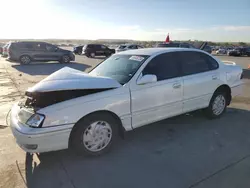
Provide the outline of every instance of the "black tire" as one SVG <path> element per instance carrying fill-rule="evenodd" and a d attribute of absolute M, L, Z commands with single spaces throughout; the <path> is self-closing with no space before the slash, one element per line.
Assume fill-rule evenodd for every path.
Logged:
<path fill-rule="evenodd" d="M 22 55 L 19 60 L 21 64 L 30 64 L 31 62 L 31 57 L 27 55 Z"/>
<path fill-rule="evenodd" d="M 70 63 L 70 57 L 67 55 L 63 55 L 61 58 L 60 63 Z"/>
<path fill-rule="evenodd" d="M 117 138 L 118 134 L 118 130 L 119 122 L 117 122 L 115 118 L 113 118 L 111 114 L 105 113 L 95 113 L 97 114 L 92 114 L 80 120 L 74 127 L 71 133 L 70 138 L 70 142 L 69 144 L 70 148 L 74 150 L 77 154 L 85 156 L 98 156 L 103 154 L 110 150 L 111 147 Z M 111 130 L 111 135 L 110 140 L 105 147 L 98 151 L 92 151 L 86 147 L 86 143 L 88 143 L 88 141 L 83 141 L 84 134 L 86 134 L 90 128 L 89 128 L 91 124 L 98 121 L 102 122 L 106 122 L 110 125 L 112 132 Z M 90 133 L 93 134 L 93 133 L 94 132 Z"/>
<path fill-rule="evenodd" d="M 219 118 L 225 113 L 229 98 L 228 100 L 226 93 L 221 91 L 217 91 L 219 92 L 215 92 L 210 101 L 210 103 L 208 107 L 203 111 L 205 111 L 205 115 L 210 119 L 214 119 Z M 213 111 L 213 106 L 217 97 L 222 97 L 224 101 L 223 110 L 221 109 L 217 114 L 214 109 Z"/>
<path fill-rule="evenodd" d="M 79 50 L 77 54 L 80 55 L 83 53 L 80 51 Z"/>

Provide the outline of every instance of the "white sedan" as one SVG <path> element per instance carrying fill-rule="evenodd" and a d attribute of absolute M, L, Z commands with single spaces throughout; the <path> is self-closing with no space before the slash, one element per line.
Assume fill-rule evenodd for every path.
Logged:
<path fill-rule="evenodd" d="M 66 67 L 52 74 L 31 88 L 26 91 L 27 100 L 14 105 L 11 112 L 11 128 L 18 145 L 27 152 L 36 153 L 72 148 L 82 154 L 99 155 L 107 151 L 115 141 L 118 136 L 127 131 L 167 118 L 200 109 L 204 109 L 205 114 L 211 118 L 218 118 L 224 113 L 232 98 L 242 92 L 242 69 L 234 63 L 224 63 L 207 53 L 198 49 L 176 48 L 148 48 L 122 52 L 115 54 L 104 61 L 87 74 L 77 70 Z"/>
<path fill-rule="evenodd" d="M 215 52 L 217 54 L 226 54 L 227 52 L 227 50 L 225 49 L 220 49 Z"/>

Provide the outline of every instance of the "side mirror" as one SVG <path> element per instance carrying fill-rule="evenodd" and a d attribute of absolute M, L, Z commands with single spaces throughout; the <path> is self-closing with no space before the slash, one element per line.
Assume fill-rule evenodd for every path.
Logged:
<path fill-rule="evenodd" d="M 143 76 L 138 80 L 137 79 L 137 84 L 140 85 L 148 84 L 149 83 L 153 83 L 157 82 L 157 78 L 156 75 L 148 74 Z"/>

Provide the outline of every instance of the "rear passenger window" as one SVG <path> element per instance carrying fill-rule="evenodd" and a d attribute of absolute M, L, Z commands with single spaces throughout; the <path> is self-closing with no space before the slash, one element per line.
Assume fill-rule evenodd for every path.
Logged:
<path fill-rule="evenodd" d="M 44 51 L 46 48 L 44 43 L 34 43 L 34 48 L 39 51 Z"/>
<path fill-rule="evenodd" d="M 181 52 L 181 59 L 182 71 L 183 75 L 188 75 L 205 72 L 210 70 L 210 68 L 208 64 L 206 59 L 203 56 L 202 58 L 202 54 L 198 52 Z"/>
<path fill-rule="evenodd" d="M 159 81 L 173 78 L 181 76 L 180 75 L 180 68 L 178 58 L 178 52 L 174 52 L 172 53 L 167 53 L 159 55 L 151 60 L 147 65 L 143 71 L 142 74 L 144 75 L 148 74 L 152 74 L 157 76 L 157 81 Z"/>
<path fill-rule="evenodd" d="M 25 46 L 25 48 L 30 49 L 34 48 L 32 47 L 34 46 L 30 43 L 26 43 Z"/>
<path fill-rule="evenodd" d="M 219 65 L 217 61 L 208 55 L 204 54 L 202 54 L 202 56 L 207 62 L 209 66 L 210 70 L 214 70 L 219 68 Z"/>

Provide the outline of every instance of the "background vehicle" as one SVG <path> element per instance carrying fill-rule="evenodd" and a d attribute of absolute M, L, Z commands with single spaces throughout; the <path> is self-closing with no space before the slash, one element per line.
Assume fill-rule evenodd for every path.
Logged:
<path fill-rule="evenodd" d="M 172 47 L 187 48 L 196 48 L 191 44 L 187 43 L 175 42 L 171 42 L 169 43 L 160 43 L 156 45 L 157 48 L 168 47 Z"/>
<path fill-rule="evenodd" d="M 217 54 L 226 54 L 227 52 L 228 51 L 224 49 L 220 49 L 215 52 Z"/>
<path fill-rule="evenodd" d="M 217 118 L 222 116 L 233 97 L 241 93 L 242 85 L 242 68 L 234 64 L 226 64 L 201 50 L 177 48 L 144 48 L 146 49 L 130 50 L 115 54 L 105 60 L 88 73 L 66 67 L 54 73 L 34 86 L 28 89 L 26 93 L 28 97 L 25 104 L 20 103 L 11 109 L 11 127 L 18 144 L 27 152 L 38 153 L 63 149 L 70 147 L 82 154 L 95 155 L 100 155 L 109 150 L 119 134 L 160 120 L 200 109 L 204 109 L 205 114 L 210 118 Z M 38 109 L 35 113 L 32 109 Z"/>
<path fill-rule="evenodd" d="M 82 52 L 83 50 L 83 55 L 84 53 L 87 57 L 91 57 L 94 58 L 96 56 L 104 56 L 108 57 L 113 54 L 115 53 L 115 49 L 111 49 L 104 45 L 100 44 L 88 44 L 84 46 Z"/>
<path fill-rule="evenodd" d="M 125 50 L 139 49 L 144 48 L 142 46 L 134 44 L 123 44 L 125 45 L 121 45 L 116 48 L 116 52 L 127 51 Z"/>
<path fill-rule="evenodd" d="M 244 47 L 242 48 L 236 48 L 230 51 L 228 51 L 228 55 L 231 56 L 242 56 L 247 55 L 245 56 L 250 56 L 250 47 Z"/>
<path fill-rule="evenodd" d="M 81 46 L 75 46 L 73 50 L 74 53 L 80 55 L 82 54 L 83 45 L 79 45 Z"/>
<path fill-rule="evenodd" d="M 22 64 L 28 64 L 32 62 L 30 61 L 58 61 L 62 63 L 68 63 L 75 60 L 75 56 L 74 55 L 71 51 L 58 48 L 58 47 L 48 43 L 44 42 L 32 42 L 28 41 L 26 42 L 12 42 L 8 47 L 8 53 L 9 59 L 14 61 L 18 61 Z"/>
<path fill-rule="evenodd" d="M 241 56 L 241 52 L 239 48 L 234 48 L 236 49 L 228 50 L 227 53 L 230 57 L 231 56 Z"/>
<path fill-rule="evenodd" d="M 0 46 L 0 53 L 1 55 L 3 51 L 3 47 L 1 46 Z"/>
<path fill-rule="evenodd" d="M 2 48 L 2 57 L 8 57 L 8 46 L 11 44 L 9 43 L 5 44 Z"/>
<path fill-rule="evenodd" d="M 206 52 L 211 54 L 212 52 L 212 48 L 210 46 L 206 45 L 203 50 L 206 51 Z"/>

